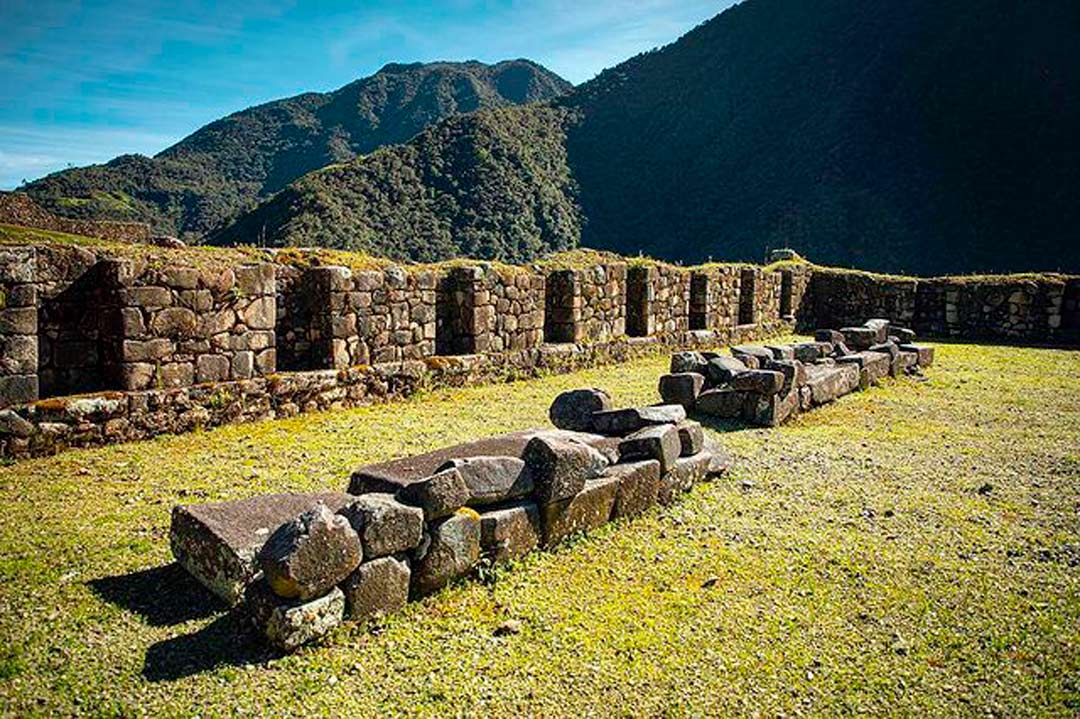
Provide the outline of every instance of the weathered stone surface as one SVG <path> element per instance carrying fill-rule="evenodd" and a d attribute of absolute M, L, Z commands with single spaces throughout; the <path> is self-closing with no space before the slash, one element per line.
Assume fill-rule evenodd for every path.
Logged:
<path fill-rule="evenodd" d="M 679 436 L 681 449 L 680 456 L 690 456 L 698 453 L 703 449 L 705 439 L 703 430 L 701 426 L 698 422 L 690 420 L 685 420 L 676 426 Z"/>
<path fill-rule="evenodd" d="M 671 358 L 670 370 L 671 374 L 694 373 L 705 375 L 706 373 L 707 358 L 700 353 L 692 351 L 679 352 L 674 353 Z"/>
<path fill-rule="evenodd" d="M 710 382 L 714 385 L 718 385 L 727 383 L 731 381 L 733 377 L 750 369 L 743 361 L 735 357 L 718 356 L 710 359 L 707 366 L 707 375 Z"/>
<path fill-rule="evenodd" d="M 231 363 L 227 357 L 219 355 L 205 354 L 198 356 L 196 364 L 196 381 L 200 383 L 218 382 L 228 380 L 229 374 Z"/>
<path fill-rule="evenodd" d="M 899 353 L 899 347 L 894 343 L 888 342 L 872 345 L 868 351 L 877 352 L 889 355 L 890 360 L 895 360 Z"/>
<path fill-rule="evenodd" d="M 263 581 L 249 587 L 246 604 L 253 622 L 270 644 L 281 651 L 290 652 L 325 636 L 343 622 L 345 609 L 345 596 L 339 588 L 334 587 L 325 595 L 309 601 L 291 600 L 276 596 Z"/>
<path fill-rule="evenodd" d="M 29 437 L 34 431 L 34 425 L 11 410 L 0 410 L 0 435 L 8 435 L 23 438 Z"/>
<path fill-rule="evenodd" d="M 452 515 L 430 524 L 430 542 L 424 556 L 413 561 L 411 581 L 411 595 L 415 597 L 425 596 L 440 589 L 456 578 L 468 574 L 480 558 L 481 517 L 471 508 L 462 508 Z"/>
<path fill-rule="evenodd" d="M 733 356 L 746 362 L 745 357 L 754 357 L 757 361 L 759 367 L 762 362 L 774 359 L 773 353 L 764 347 L 751 345 L 742 345 L 731 347 L 730 351 Z"/>
<path fill-rule="evenodd" d="M 790 345 L 766 345 L 765 349 L 769 350 L 772 354 L 772 358 L 776 360 L 790 360 L 794 359 L 794 348 Z"/>
<path fill-rule="evenodd" d="M 424 515 L 422 509 L 401 503 L 392 494 L 380 493 L 369 493 L 352 499 L 340 509 L 339 513 L 347 519 L 360 538 L 365 559 L 373 559 L 411 550 L 420 544 L 424 527 Z"/>
<path fill-rule="evenodd" d="M 669 506 L 683 493 L 690 491 L 694 484 L 705 481 L 709 478 L 713 455 L 704 452 L 697 455 L 680 458 L 669 472 L 662 476 L 658 493 L 658 501 L 661 505 Z"/>
<path fill-rule="evenodd" d="M 762 395 L 752 396 L 744 408 L 744 417 L 747 422 L 760 426 L 773 427 L 780 425 L 798 410 L 799 397 L 797 392 L 790 392 L 785 394 Z"/>
<path fill-rule="evenodd" d="M 840 330 L 843 335 L 843 343 L 856 352 L 866 350 L 872 345 L 877 343 L 879 334 L 877 329 L 867 327 L 845 327 Z"/>
<path fill-rule="evenodd" d="M 900 346 L 900 350 L 906 352 L 915 352 L 918 358 L 918 365 L 921 367 L 927 367 L 932 366 L 934 359 L 934 348 L 929 346 L 914 344 L 905 344 Z"/>
<path fill-rule="evenodd" d="M 613 405 L 610 396 L 601 389 L 577 389 L 561 393 L 556 397 L 549 410 L 549 419 L 557 428 L 574 431 L 592 431 L 592 418 L 594 413 L 612 409 Z"/>
<path fill-rule="evenodd" d="M 729 419 L 741 417 L 744 405 L 747 397 L 747 393 L 727 388 L 704 391 L 698 398 L 695 410 L 699 413 Z"/>
<path fill-rule="evenodd" d="M 395 493 L 406 485 L 434 474 L 447 462 L 461 458 L 488 456 L 507 456 L 520 457 L 530 440 L 538 436 L 548 437 L 590 446 L 606 456 L 617 451 L 617 440 L 598 435 L 554 429 L 532 429 L 498 435 L 475 441 L 447 447 L 429 453 L 364 466 L 354 471 L 350 481 L 349 492 L 355 494 L 372 492 Z"/>
<path fill-rule="evenodd" d="M 871 319 L 864 323 L 865 326 L 875 331 L 875 343 L 884 343 L 887 339 L 890 326 L 890 321 L 887 319 Z"/>
<path fill-rule="evenodd" d="M 598 528 L 609 520 L 618 488 L 618 480 L 608 476 L 587 481 L 581 491 L 572 498 L 544 505 L 540 507 L 544 536 L 544 544 L 549 547 L 578 532 L 585 532 Z"/>
<path fill-rule="evenodd" d="M 39 379 L 37 375 L 11 375 L 0 377 L 0 406 L 9 406 L 37 400 L 39 396 Z"/>
<path fill-rule="evenodd" d="M 426 521 L 432 521 L 452 514 L 467 503 L 470 497 L 469 489 L 461 475 L 455 468 L 438 471 L 429 477 L 407 484 L 399 490 L 397 497 L 402 502 L 422 509 Z"/>
<path fill-rule="evenodd" d="M 36 308 L 32 307 L 2 309 L 0 305 L 0 334 L 36 335 L 38 326 L 38 313 Z"/>
<path fill-rule="evenodd" d="M 705 383 L 705 376 L 695 373 L 664 374 L 659 380 L 659 392 L 664 403 L 682 405 L 686 410 L 690 410 L 694 407 L 697 397 L 701 392 Z"/>
<path fill-rule="evenodd" d="M 411 573 L 410 562 L 406 554 L 396 556 L 385 556 L 363 562 L 356 570 L 345 579 L 341 586 L 344 595 L 346 617 L 356 621 L 361 621 L 380 615 L 391 614 L 401 610 L 408 602 Z"/>
<path fill-rule="evenodd" d="M 842 332 L 831 329 L 819 329 L 815 331 L 814 337 L 816 342 L 826 342 L 834 344 L 839 343 L 844 341 L 844 336 Z"/>
<path fill-rule="evenodd" d="M 439 470 L 456 469 L 462 478 L 469 491 L 468 506 L 479 507 L 517 499 L 532 494 L 534 487 L 534 480 L 531 472 L 523 460 L 517 457 L 470 457 L 447 461 Z"/>
<path fill-rule="evenodd" d="M 361 563 L 362 553 L 360 539 L 346 518 L 336 514 L 321 502 L 277 528 L 259 552 L 258 561 L 268 584 L 275 594 L 284 598 L 306 601 L 322 596 L 351 573 Z"/>
<path fill-rule="evenodd" d="M 715 439 L 707 438 L 703 450 L 701 454 L 708 456 L 709 460 L 706 473 L 706 481 L 726 474 L 734 464 L 734 457 Z"/>
<path fill-rule="evenodd" d="M 594 414 L 594 431 L 608 435 L 626 435 L 649 426 L 678 423 L 686 418 L 686 411 L 682 405 L 673 404 L 651 406 L 607 411 Z"/>
<path fill-rule="evenodd" d="M 177 506 L 173 508 L 170 530 L 170 545 L 174 557 L 196 579 L 231 606 L 240 603 L 244 590 L 258 575 L 257 555 L 275 529 L 321 502 L 331 509 L 339 508 L 355 498 L 345 493 L 332 492 L 317 494 L 274 494 L 227 502 Z"/>
<path fill-rule="evenodd" d="M 617 479 L 618 487 L 612 510 L 612 518 L 629 517 L 639 515 L 657 503 L 661 474 L 660 461 L 650 459 L 648 460 L 619 464 L 608 468 L 604 477 Z"/>
<path fill-rule="evenodd" d="M 783 375 L 783 382 L 779 393 L 787 395 L 793 389 L 805 384 L 806 378 L 804 364 L 798 360 L 774 360 L 764 368 L 770 371 L 779 372 Z"/>
<path fill-rule="evenodd" d="M 784 373 L 770 370 L 748 370 L 748 371 L 735 376 L 730 383 L 733 390 L 749 392 L 762 395 L 771 395 L 780 392 L 784 385 Z"/>
<path fill-rule="evenodd" d="M 890 336 L 895 336 L 899 340 L 898 344 L 911 344 L 915 342 L 917 338 L 916 333 L 911 329 L 895 326 L 890 326 L 889 330 Z"/>
<path fill-rule="evenodd" d="M 674 464 L 681 452 L 681 443 L 679 435 L 679 431 L 675 425 L 660 425 L 642 429 L 626 437 L 620 444 L 620 452 L 623 460 L 639 460 L 654 459 L 659 461 L 662 472 L 667 472 Z"/>
<path fill-rule="evenodd" d="M 171 307 L 159 311 L 154 314 L 150 324 L 150 329 L 156 336 L 174 338 L 189 337 L 194 334 L 197 326 L 197 319 L 195 313 L 188 309 L 175 307 Z"/>
<path fill-rule="evenodd" d="M 481 513 L 481 548 L 483 553 L 497 563 L 502 563 L 518 559 L 537 547 L 542 540 L 542 531 L 539 507 L 533 502 L 523 501 L 511 505 L 493 509 Z"/>
<path fill-rule="evenodd" d="M 806 367 L 807 379 L 806 386 L 810 389 L 812 405 L 819 406 L 833 401 L 841 396 L 850 392 L 858 386 L 858 375 L 856 370 L 854 387 L 850 384 L 851 373 L 840 367 L 830 367 L 818 365 Z"/>
<path fill-rule="evenodd" d="M 839 342 L 834 343 L 831 357 L 836 358 L 844 357 L 853 354 L 852 350 L 843 342 L 839 340 Z"/>
<path fill-rule="evenodd" d="M 897 374 L 904 373 L 909 373 L 918 367 L 918 356 L 916 352 L 900 351 L 894 363 L 894 369 Z"/>
<path fill-rule="evenodd" d="M 544 504 L 568 499 L 582 490 L 587 479 L 596 476 L 604 467 L 598 467 L 594 454 L 595 450 L 580 444 L 541 436 L 533 438 L 526 447 L 522 455 L 532 474 L 534 482 L 534 493 L 539 503 Z"/>
<path fill-rule="evenodd" d="M 838 358 L 838 363 L 847 364 L 856 364 L 863 372 L 863 377 L 859 386 L 874 385 L 889 374 L 891 363 L 890 355 L 878 352 L 863 351 L 843 358 Z"/>

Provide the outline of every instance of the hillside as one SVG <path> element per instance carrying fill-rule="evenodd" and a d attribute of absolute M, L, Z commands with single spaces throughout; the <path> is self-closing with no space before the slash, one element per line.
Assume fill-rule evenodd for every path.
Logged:
<path fill-rule="evenodd" d="M 304 180 L 218 237 L 220 241 L 314 244 L 362 236 L 364 247 L 401 254 L 409 236 L 422 246 L 419 257 L 471 254 L 518 259 L 521 247 L 588 246 L 687 262 L 709 259 L 760 260 L 767 248 L 788 245 L 822 263 L 931 275 L 966 271 L 1080 270 L 1080 202 L 1080 132 L 1080 5 L 1049 0 L 946 4 L 927 0 L 747 0 L 694 30 L 669 47 L 632 58 L 553 103 L 562 110 L 564 146 L 520 133 L 551 129 L 547 121 L 526 121 L 520 112 L 457 119 L 404 147 L 394 147 Z M 545 215 L 579 220 L 548 225 L 531 237 L 505 243 L 501 233 L 519 208 L 536 206 L 542 196 Z M 521 147 L 532 147 L 530 164 L 547 168 L 539 174 L 521 163 L 517 152 L 484 154 L 491 138 L 510 133 Z M 386 187 L 408 188 L 406 202 L 386 202 Z M 446 187 L 439 170 L 453 165 L 455 185 Z M 472 208 L 487 208 L 496 214 L 474 218 Z"/>
<path fill-rule="evenodd" d="M 309 93 L 250 108 L 209 124 L 152 158 L 126 154 L 106 164 L 61 171 L 23 187 L 37 202 L 56 213 L 69 217 L 149 221 L 157 231 L 193 237 L 210 231 L 306 173 L 332 163 L 345 162 L 384 145 L 404 142 L 431 124 L 454 114 L 550 99 L 567 91 L 571 85 L 547 70 L 524 59 L 486 65 L 478 62 L 388 65 L 373 75 L 328 93 Z"/>

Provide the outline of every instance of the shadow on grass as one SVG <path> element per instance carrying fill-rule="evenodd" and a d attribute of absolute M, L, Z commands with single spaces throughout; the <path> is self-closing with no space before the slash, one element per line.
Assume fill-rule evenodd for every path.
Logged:
<path fill-rule="evenodd" d="M 761 427 L 751 424 L 741 419 L 733 419 L 721 418 L 711 415 L 691 411 L 688 415 L 689 418 L 699 423 L 705 428 L 721 433 L 728 433 L 742 431 L 750 429 L 763 429 Z"/>
<path fill-rule="evenodd" d="M 219 598 L 200 584 L 176 562 L 168 565 L 137 571 L 122 575 L 91 580 L 87 584 L 92 591 L 105 601 L 138 614 L 153 626 L 171 626 L 193 620 L 207 618 L 227 608 Z"/>
<path fill-rule="evenodd" d="M 251 626 L 246 615 L 241 610 L 234 610 L 222 615 L 196 632 L 164 640 L 149 647 L 144 660 L 143 675 L 150 682 L 172 681 L 208 671 L 223 665 L 238 666 L 264 663 L 281 655 L 267 647 Z"/>

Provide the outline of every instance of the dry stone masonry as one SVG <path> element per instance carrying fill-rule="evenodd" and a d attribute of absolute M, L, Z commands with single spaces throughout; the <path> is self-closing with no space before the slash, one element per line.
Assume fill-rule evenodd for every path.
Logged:
<path fill-rule="evenodd" d="M 915 333 L 909 329 L 893 325 L 887 319 L 872 319 L 861 325 L 835 330 L 818 330 L 812 342 L 758 346 L 745 345 L 732 347 L 728 356 L 713 352 L 684 351 L 671 356 L 671 373 L 660 377 L 659 392 L 663 401 L 701 416 L 741 421 L 760 426 L 776 426 L 798 413 L 831 402 L 848 393 L 875 385 L 884 377 L 918 373 L 933 363 L 933 347 L 915 344 Z"/>
<path fill-rule="evenodd" d="M 540 547 L 552 547 L 574 535 L 594 530 L 611 520 L 637 516 L 659 503 L 669 505 L 696 483 L 724 474 L 731 464 L 728 455 L 676 406 L 612 409 L 610 398 L 600 389 L 581 389 L 558 396 L 550 409 L 557 429 L 538 429 L 508 434 L 356 469 L 346 493 L 268 495 L 230 502 L 174 507 L 170 538 L 174 557 L 190 574 L 229 605 L 246 614 L 270 644 L 287 653 L 324 636 L 347 618 L 359 621 L 400 610 L 409 599 L 419 599 L 473 573 L 481 563 L 508 563 Z"/>
<path fill-rule="evenodd" d="M 0 458 L 20 458 L 219 425 L 395 400 L 424 387 L 469 385 L 620 362 L 667 348 L 712 349 L 803 328 L 855 326 L 870 315 L 931 336 L 1065 343 L 1080 339 L 1080 278 L 1055 275 L 923 279 L 901 278 L 819 268 L 791 258 L 771 267 L 711 264 L 691 269 L 600 254 L 571 256 L 528 267 L 459 262 L 439 266 L 401 267 L 364 259 L 353 267 L 330 264 L 306 251 L 253 252 L 249 263 L 183 250 L 110 250 L 107 246 L 43 242 L 0 246 Z M 674 379 L 671 391 L 693 392 L 692 380 Z M 713 364 L 709 387 L 724 382 L 723 367 Z M 853 334 L 849 350 L 864 351 L 870 346 Z M 710 403 L 735 402 L 710 394 Z M 168 261 L 174 251 L 186 261 Z"/>

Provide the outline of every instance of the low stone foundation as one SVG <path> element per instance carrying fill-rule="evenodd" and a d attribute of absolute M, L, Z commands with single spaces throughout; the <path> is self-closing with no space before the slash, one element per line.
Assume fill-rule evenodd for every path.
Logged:
<path fill-rule="evenodd" d="M 572 536 L 597 529 L 610 520 L 635 517 L 659 503 L 670 504 L 695 484 L 726 473 L 731 460 L 716 442 L 706 442 L 701 428 L 679 405 L 615 409 L 604 391 L 586 388 L 560 394 L 549 413 L 557 428 L 520 431 L 356 469 L 347 491 L 300 495 L 276 494 L 217 504 L 183 505 L 174 507 L 169 541 L 175 558 L 191 575 L 229 605 L 245 613 L 271 645 L 286 653 L 324 636 L 346 618 L 359 621 L 400 610 L 409 599 L 419 599 L 473 573 L 478 566 L 504 564 L 542 547 L 552 547 Z"/>
<path fill-rule="evenodd" d="M 516 380 L 619 363 L 683 346 L 710 348 L 761 337 L 758 331 L 774 334 L 793 331 L 792 322 L 775 322 L 764 327 L 732 332 L 701 331 L 643 338 L 623 338 L 596 344 L 549 344 L 523 351 L 472 355 L 442 356 L 329 370 L 279 373 L 250 379 L 174 388 L 127 392 L 111 391 L 48 399 L 0 410 L 0 459 L 17 459 L 50 455 L 67 448 L 99 446 L 238 423 L 293 416 L 303 412 L 343 409 L 404 399 L 422 390 Z"/>

